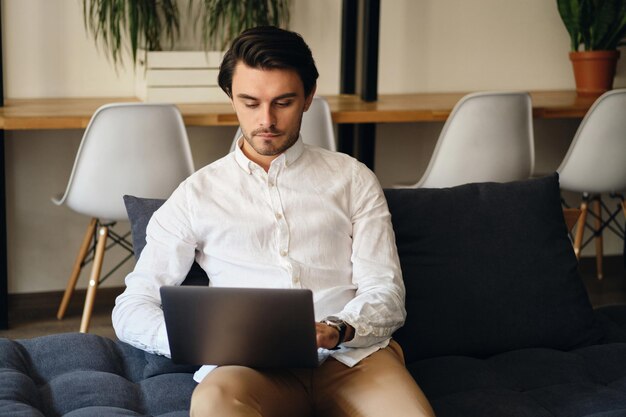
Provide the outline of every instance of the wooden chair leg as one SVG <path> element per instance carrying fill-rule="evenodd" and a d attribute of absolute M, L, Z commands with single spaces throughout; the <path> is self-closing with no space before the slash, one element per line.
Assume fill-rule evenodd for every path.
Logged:
<path fill-rule="evenodd" d="M 595 238 L 596 257 L 596 261 L 597 277 L 600 281 L 603 277 L 603 238 L 600 232 Z M 600 230 L 602 226 L 602 210 L 600 197 L 594 201 L 593 209 L 596 217 L 595 220 L 595 231 Z"/>
<path fill-rule="evenodd" d="M 106 248 L 106 242 L 108 235 L 108 227 L 103 226 L 98 229 L 98 241 L 96 247 L 91 274 L 86 296 L 84 308 L 80 328 L 80 333 L 87 333 L 92 313 L 101 271 L 104 255 Z"/>
<path fill-rule="evenodd" d="M 565 221 L 567 228 L 567 230 L 571 232 L 574 228 L 578 222 L 579 217 L 580 219 L 581 210 L 577 208 L 563 208 L 563 212 Z"/>
<path fill-rule="evenodd" d="M 63 319 L 66 313 L 70 301 L 75 289 L 82 267 L 82 265 L 88 253 L 95 231 L 97 222 L 97 218 L 92 218 L 88 226 L 81 245 L 76 259 L 61 302 L 58 309 L 57 316 L 59 320 Z"/>
<path fill-rule="evenodd" d="M 578 220 L 574 242 L 574 250 L 575 254 L 578 259 L 580 258 L 581 247 L 584 234 L 585 227 L 588 210 L 588 205 L 586 201 L 582 201 L 580 208 L 581 212 L 580 216 Z"/>

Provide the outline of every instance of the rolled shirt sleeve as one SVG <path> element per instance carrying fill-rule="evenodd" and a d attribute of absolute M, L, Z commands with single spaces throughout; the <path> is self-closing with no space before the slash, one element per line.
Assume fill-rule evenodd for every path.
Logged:
<path fill-rule="evenodd" d="M 351 341 L 344 343 L 345 347 L 366 347 L 390 338 L 394 331 L 403 325 L 406 315 L 404 304 L 405 292 L 391 219 L 385 197 L 377 179 L 371 171 L 358 163 L 355 167 L 352 202 L 353 241 L 352 246 L 353 282 L 357 287 L 355 296 L 337 316 L 355 328 L 355 335 Z"/>
<path fill-rule="evenodd" d="M 160 287 L 166 285 L 180 285 L 186 276 L 194 260 L 196 243 L 192 232 L 186 198 L 184 182 L 161 207 L 155 212 L 146 229 L 146 244 L 134 270 L 125 279 L 126 289 L 117 299 L 112 314 L 113 327 L 119 339 L 148 352 L 169 356 L 169 348 L 160 297 Z"/>

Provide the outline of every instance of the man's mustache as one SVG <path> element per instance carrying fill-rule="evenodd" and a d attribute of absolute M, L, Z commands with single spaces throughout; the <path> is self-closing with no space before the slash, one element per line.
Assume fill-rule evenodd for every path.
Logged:
<path fill-rule="evenodd" d="M 283 133 L 283 132 L 273 127 L 269 127 L 271 128 L 263 128 L 255 130 L 251 132 L 251 136 L 253 136 L 261 134 L 271 134 L 278 135 Z"/>

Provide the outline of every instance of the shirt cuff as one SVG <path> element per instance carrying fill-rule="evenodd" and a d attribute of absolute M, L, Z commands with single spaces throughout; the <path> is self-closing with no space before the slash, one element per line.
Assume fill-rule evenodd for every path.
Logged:
<path fill-rule="evenodd" d="M 199 383 L 212 371 L 218 367 L 215 365 L 203 365 L 195 372 L 193 378 L 195 382 Z"/>
<path fill-rule="evenodd" d="M 342 345 L 340 349 L 331 352 L 330 354 L 333 358 L 347 366 L 352 367 L 358 363 L 363 359 L 369 356 L 375 352 L 388 346 L 390 339 L 388 338 L 384 340 L 363 348 L 352 348 Z"/>
<path fill-rule="evenodd" d="M 379 328 L 375 329 L 369 324 L 349 314 L 338 314 L 337 316 L 342 320 L 354 328 L 354 337 L 349 341 L 342 343 L 341 346 L 356 348 L 368 347 L 382 342 L 385 340 L 390 338 L 394 330 L 390 328 Z"/>

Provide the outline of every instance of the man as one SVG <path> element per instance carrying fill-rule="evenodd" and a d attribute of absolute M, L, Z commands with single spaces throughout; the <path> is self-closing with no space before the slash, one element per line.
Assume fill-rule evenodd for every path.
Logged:
<path fill-rule="evenodd" d="M 316 369 L 278 369 L 260 370 L 231 365 L 197 372 L 199 382 L 191 401 L 191 416 L 410 416 L 433 415 L 429 403 L 404 367 L 402 349 L 389 337 L 405 322 L 404 289 L 390 216 L 380 185 L 372 172 L 350 156 L 304 145 L 299 135 L 302 116 L 313 100 L 318 74 L 310 49 L 298 34 L 271 27 L 260 27 L 246 31 L 234 40 L 221 65 L 218 83 L 231 99 L 243 133 L 234 152 L 202 169 L 183 182 L 151 220 L 147 229 L 147 243 L 134 271 L 126 278 L 127 290 L 117 299 L 112 318 L 119 338 L 147 351 L 168 355 L 169 351 L 159 296 L 161 285 L 181 284 L 194 259 L 205 269 L 213 286 L 310 288 L 314 295 L 318 347 L 332 350 L 326 361 Z"/>

